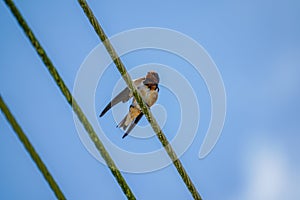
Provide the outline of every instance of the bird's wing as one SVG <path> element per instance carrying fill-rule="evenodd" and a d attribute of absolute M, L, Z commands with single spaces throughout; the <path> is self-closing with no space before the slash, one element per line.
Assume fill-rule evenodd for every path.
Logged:
<path fill-rule="evenodd" d="M 136 118 L 134 122 L 130 125 L 126 132 L 123 136 L 122 138 L 125 138 L 131 131 L 136 125 L 142 117 L 143 115 L 142 111 Z"/>
<path fill-rule="evenodd" d="M 123 103 L 128 101 L 132 96 L 131 92 L 127 86 L 123 91 L 122 91 L 109 103 L 107 105 L 101 113 L 100 116 L 101 117 L 112 107 L 122 101 Z"/>
<path fill-rule="evenodd" d="M 143 77 L 133 80 L 133 83 L 136 85 L 134 86 L 139 86 L 141 83 L 142 85 L 142 83 L 145 79 L 145 77 Z"/>
<path fill-rule="evenodd" d="M 107 105 L 101 113 L 100 116 L 101 117 L 112 107 L 122 101 L 124 103 L 128 101 L 132 96 L 132 93 L 128 87 L 127 87 L 122 91 L 109 103 Z M 145 78 L 144 77 L 137 79 L 132 82 L 137 86 L 141 84 L 144 79 L 145 81 Z"/>

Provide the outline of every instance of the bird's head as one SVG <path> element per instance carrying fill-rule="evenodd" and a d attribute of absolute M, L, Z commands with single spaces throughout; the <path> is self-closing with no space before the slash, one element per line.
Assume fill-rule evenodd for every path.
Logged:
<path fill-rule="evenodd" d="M 160 81 L 158 73 L 154 72 L 155 71 L 151 71 L 147 73 L 145 80 L 143 83 L 146 85 L 157 85 L 159 82 Z"/>

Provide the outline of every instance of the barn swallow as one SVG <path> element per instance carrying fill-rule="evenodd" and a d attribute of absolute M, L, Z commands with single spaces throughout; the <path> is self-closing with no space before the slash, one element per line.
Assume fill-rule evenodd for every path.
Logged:
<path fill-rule="evenodd" d="M 157 101 L 159 89 L 158 85 L 159 81 L 159 77 L 157 73 L 153 71 L 151 71 L 147 73 L 146 77 L 142 77 L 134 80 L 133 83 L 136 87 L 144 101 L 147 105 L 149 108 Z M 122 138 L 125 138 L 131 131 L 136 125 L 139 121 L 142 118 L 143 114 L 140 107 L 135 99 L 134 97 L 129 108 L 129 112 L 117 126 L 117 127 L 121 128 L 125 131 L 126 131 Z M 100 116 L 101 118 L 109 109 L 122 101 L 124 103 L 126 102 L 133 97 L 131 90 L 127 87 L 122 91 L 114 98 L 112 100 L 104 109 L 101 113 Z"/>

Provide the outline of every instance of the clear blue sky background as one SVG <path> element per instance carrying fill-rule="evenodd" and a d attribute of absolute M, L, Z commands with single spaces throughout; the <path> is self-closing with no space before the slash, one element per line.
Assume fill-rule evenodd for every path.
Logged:
<path fill-rule="evenodd" d="M 234 1 L 179 1 L 144 1 L 88 1 L 108 36 L 130 29 L 151 26 L 174 29 L 190 36 L 205 48 L 218 66 L 226 88 L 227 98 L 227 116 L 223 132 L 219 141 L 209 156 L 202 160 L 198 160 L 198 152 L 208 125 L 210 114 L 208 94 L 203 94 L 200 127 L 194 142 L 187 152 L 180 158 L 204 199 L 259 199 L 263 200 L 290 199 L 300 199 L 300 161 L 299 157 L 300 147 L 300 92 L 299 88 L 300 84 L 300 2 L 295 0 Z M 108 169 L 91 156 L 82 144 L 75 129 L 72 111 L 5 4 L 0 2 L 0 56 L 0 93 L 62 189 L 68 199 L 124 199 L 125 197 Z M 16 4 L 50 57 L 69 88 L 72 89 L 78 69 L 89 52 L 100 43 L 77 1 L 37 1 L 27 2 L 17 1 Z M 55 199 L 54 195 L 7 122 L 1 113 L 0 121 L 0 199 Z M 143 174 L 123 174 L 138 199 L 191 199 L 191 196 L 172 165 L 159 171 Z M 124 59 L 126 67 L 130 68 L 146 62 L 159 62 L 173 67 L 185 75 L 189 73 L 171 56 L 148 55 L 144 53 L 141 57 L 132 55 Z M 110 98 L 110 88 L 96 93 L 96 108 L 100 111 Z M 177 127 L 176 123 L 167 123 L 166 133 L 168 138 L 173 138 L 172 130 Z M 118 72 L 112 66 L 108 71 L 112 77 L 111 84 L 118 80 Z M 110 116 L 102 120 L 115 131 L 114 124 Z M 128 148 L 134 147 L 140 140 L 128 138 Z M 166 96 L 162 94 L 158 103 L 163 105 L 168 103 Z M 193 85 L 199 84 L 203 88 L 203 81 L 190 78 Z M 145 145 L 145 149 L 160 148 L 158 139 L 155 147 Z M 121 135 L 114 135 L 113 141 L 121 140 Z"/>

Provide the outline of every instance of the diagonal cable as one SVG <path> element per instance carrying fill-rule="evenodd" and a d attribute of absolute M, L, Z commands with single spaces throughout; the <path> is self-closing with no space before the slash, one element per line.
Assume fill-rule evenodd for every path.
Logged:
<path fill-rule="evenodd" d="M 94 130 L 92 126 L 76 101 L 71 94 L 69 90 L 55 68 L 51 61 L 33 33 L 29 27 L 19 11 L 12 0 L 5 0 L 5 2 L 10 9 L 12 13 L 15 17 L 33 46 L 47 68 L 49 72 L 59 87 L 61 91 L 83 125 L 86 131 L 88 132 L 89 136 L 94 143 L 97 149 L 105 161 L 109 168 L 111 172 L 116 179 L 121 188 L 128 199 L 136 199 L 134 195 L 125 180 L 107 151 Z"/>
<path fill-rule="evenodd" d="M 56 195 L 57 199 L 64 200 L 66 199 L 64 195 L 58 185 L 55 181 L 53 177 L 50 173 L 40 157 L 32 145 L 22 129 L 5 103 L 0 94 L 0 108 L 3 113 L 20 140 L 23 144 L 25 148 L 30 155 L 32 159 L 35 163 L 47 182 L 54 193 Z"/>
<path fill-rule="evenodd" d="M 109 40 L 105 34 L 101 26 L 94 15 L 92 11 L 85 0 L 77 0 L 85 13 L 91 24 L 106 48 L 116 66 L 123 78 L 127 85 L 133 93 L 134 96 L 146 117 L 166 151 L 171 159 L 181 177 L 192 195 L 195 199 L 202 199 L 196 188 L 187 173 L 172 147 L 153 116 L 150 110 L 146 104 L 141 97 L 139 93 L 133 84 L 131 78 L 121 60 L 114 49 Z"/>

